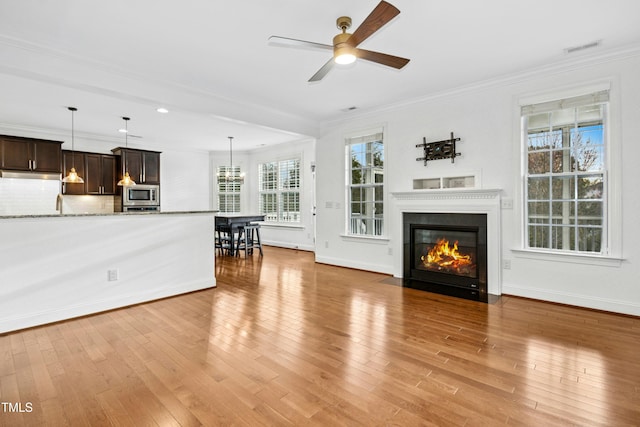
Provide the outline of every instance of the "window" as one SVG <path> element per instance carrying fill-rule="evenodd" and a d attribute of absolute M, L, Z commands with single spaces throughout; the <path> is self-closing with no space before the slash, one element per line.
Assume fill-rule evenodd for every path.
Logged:
<path fill-rule="evenodd" d="M 384 157 L 383 134 L 381 132 L 359 137 L 348 138 L 346 147 L 348 171 L 347 175 L 348 179 L 348 235 L 382 236 L 384 231 L 383 223 L 384 209 Z"/>
<path fill-rule="evenodd" d="M 218 208 L 221 213 L 240 213 L 241 182 L 239 180 L 233 181 L 227 181 L 226 176 L 233 176 L 240 177 L 240 166 L 228 167 L 230 166 L 219 166 L 217 170 L 218 200 Z"/>
<path fill-rule="evenodd" d="M 525 188 L 524 192 L 526 229 L 525 245 L 529 248 L 579 253 L 604 254 L 606 250 L 607 217 L 607 172 L 606 174 L 608 90 L 584 96 L 522 107 L 522 116 L 524 147 Z"/>
<path fill-rule="evenodd" d="M 265 215 L 265 221 L 288 223 L 298 223 L 301 221 L 300 212 L 300 159 L 290 159 L 286 160 L 263 163 L 259 165 L 259 209 L 260 213 Z"/>

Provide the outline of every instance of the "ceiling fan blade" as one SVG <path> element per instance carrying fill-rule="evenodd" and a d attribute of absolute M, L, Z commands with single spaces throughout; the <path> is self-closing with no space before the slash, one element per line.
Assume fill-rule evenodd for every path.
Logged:
<path fill-rule="evenodd" d="M 325 44 L 307 41 L 285 37 L 277 36 L 272 36 L 268 39 L 270 44 L 292 47 L 310 48 L 324 50 L 333 50 L 333 46 Z"/>
<path fill-rule="evenodd" d="M 388 22 L 401 12 L 394 6 L 383 0 L 376 7 L 355 31 L 347 41 L 347 43 L 353 47 L 357 46 L 366 39 L 376 32 Z"/>
<path fill-rule="evenodd" d="M 387 66 L 399 69 L 403 68 L 410 60 L 405 58 L 395 56 L 382 53 L 357 48 L 353 50 L 356 56 L 356 57 L 362 59 L 378 63 Z"/>
<path fill-rule="evenodd" d="M 309 82 L 313 82 L 321 80 L 333 67 L 334 63 L 335 63 L 333 58 L 332 58 L 320 68 L 308 81 Z"/>

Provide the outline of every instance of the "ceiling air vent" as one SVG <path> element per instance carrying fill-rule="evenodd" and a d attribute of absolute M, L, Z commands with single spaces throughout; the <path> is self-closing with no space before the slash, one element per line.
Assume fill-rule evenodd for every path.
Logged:
<path fill-rule="evenodd" d="M 583 45 L 570 47 L 565 49 L 565 53 L 570 54 L 588 49 L 594 48 L 600 46 L 602 42 L 602 40 L 597 40 Z"/>

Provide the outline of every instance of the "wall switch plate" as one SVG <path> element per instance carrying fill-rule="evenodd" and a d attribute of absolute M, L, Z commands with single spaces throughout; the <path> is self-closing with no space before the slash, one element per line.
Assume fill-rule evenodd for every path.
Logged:
<path fill-rule="evenodd" d="M 501 207 L 504 209 L 513 209 L 513 199 L 507 198 L 505 198 L 501 200 Z"/>

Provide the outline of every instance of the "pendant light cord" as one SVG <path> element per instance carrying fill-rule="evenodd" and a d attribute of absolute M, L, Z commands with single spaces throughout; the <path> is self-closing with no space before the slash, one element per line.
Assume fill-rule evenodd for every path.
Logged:
<path fill-rule="evenodd" d="M 128 117 L 122 117 L 122 118 L 125 122 L 125 148 L 128 148 L 128 121 L 131 119 Z"/>
<path fill-rule="evenodd" d="M 74 147 L 75 143 L 74 130 L 74 114 L 76 110 L 77 112 L 77 108 L 73 107 L 68 107 L 68 110 L 71 111 L 71 126 L 72 146 L 72 166 L 75 170 L 75 152 Z"/>
<path fill-rule="evenodd" d="M 229 136 L 230 148 L 230 165 L 229 169 L 230 171 L 228 175 L 226 176 L 230 176 L 232 177 L 235 175 L 233 169 L 232 150 L 232 143 L 233 137 L 231 136 Z"/>

